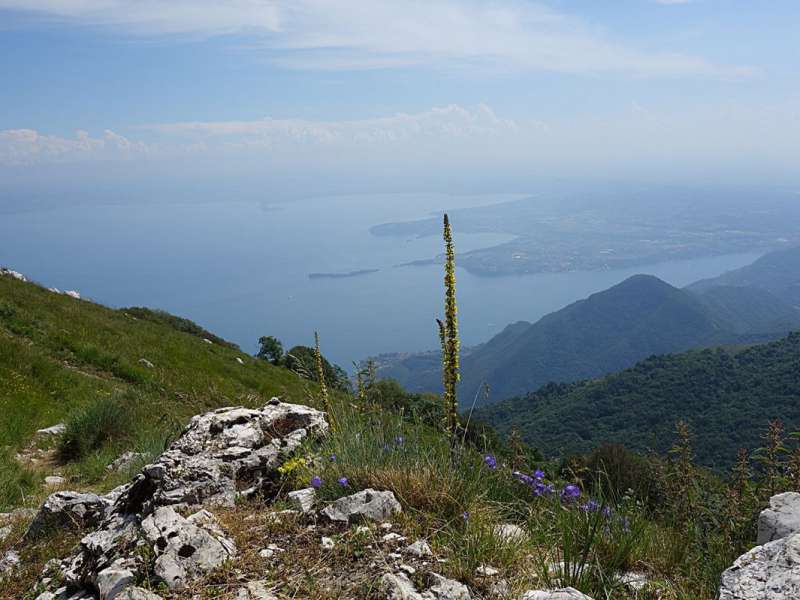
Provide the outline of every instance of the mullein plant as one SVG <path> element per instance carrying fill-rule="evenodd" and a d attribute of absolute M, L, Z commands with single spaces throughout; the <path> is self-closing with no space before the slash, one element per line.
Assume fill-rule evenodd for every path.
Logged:
<path fill-rule="evenodd" d="M 329 422 L 332 430 L 335 429 L 333 415 L 331 409 L 331 405 L 329 393 L 326 385 L 318 332 L 315 331 L 315 356 L 317 379 L 319 383 L 321 395 L 325 412 L 327 413 Z"/>
<path fill-rule="evenodd" d="M 457 410 L 458 406 L 456 389 L 460 378 L 459 365 L 459 353 L 460 345 L 458 333 L 455 267 L 455 253 L 450 223 L 448 215 L 444 213 L 443 226 L 443 236 L 445 244 L 445 316 L 444 321 L 437 319 L 442 355 L 442 372 L 444 415 L 444 428 L 451 439 L 454 444 L 457 436 L 458 419 Z"/>

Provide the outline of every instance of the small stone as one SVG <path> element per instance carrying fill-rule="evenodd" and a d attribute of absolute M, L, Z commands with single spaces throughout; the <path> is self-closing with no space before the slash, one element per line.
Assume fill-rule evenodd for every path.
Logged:
<path fill-rule="evenodd" d="M 107 471 L 122 472 L 131 469 L 137 462 L 142 463 L 147 458 L 147 454 L 130 451 L 127 451 L 121 455 L 106 467 Z"/>
<path fill-rule="evenodd" d="M 371 531 L 369 527 L 367 526 L 360 526 L 356 528 L 354 533 L 357 535 L 369 535 Z"/>
<path fill-rule="evenodd" d="M 408 574 L 408 575 L 412 575 L 416 573 L 416 569 L 412 566 L 404 564 L 399 564 L 398 569 Z"/>
<path fill-rule="evenodd" d="M 402 508 L 391 491 L 378 491 L 371 489 L 366 489 L 352 495 L 340 498 L 325 508 L 321 513 L 331 521 L 352 522 L 361 519 L 380 521 L 393 514 L 402 512 Z"/>
<path fill-rule="evenodd" d="M 325 550 L 333 550 L 335 546 L 335 542 L 332 538 L 328 537 L 322 537 L 321 540 L 321 547 Z"/>
<path fill-rule="evenodd" d="M 39 438 L 62 435 L 66 430 L 66 424 L 62 423 L 57 424 L 47 428 L 37 430 L 35 436 Z"/>
<path fill-rule="evenodd" d="M 490 577 L 495 576 L 499 574 L 499 570 L 493 567 L 486 565 L 480 565 L 476 570 L 477 575 L 486 577 Z"/>
<path fill-rule="evenodd" d="M 526 592 L 523 596 L 521 600 L 593 600 L 590 597 L 571 587 L 570 587 L 547 591 L 543 590 L 534 590 Z"/>
<path fill-rule="evenodd" d="M 0 558 L 0 582 L 5 576 L 9 575 L 19 567 L 21 560 L 20 556 L 17 552 L 9 550 Z"/>
<path fill-rule="evenodd" d="M 275 544 L 268 544 L 267 549 L 277 553 L 284 552 L 285 550 L 277 545 Z"/>
<path fill-rule="evenodd" d="M 431 594 L 436 600 L 471 600 L 471 596 L 467 587 L 458 581 L 448 579 L 431 571 L 427 577 L 427 583 L 429 587 L 427 594 Z"/>
<path fill-rule="evenodd" d="M 619 582 L 623 585 L 637 593 L 647 586 L 649 579 L 646 574 L 633 572 L 629 572 L 622 574 L 619 578 Z"/>
<path fill-rule="evenodd" d="M 384 530 L 388 530 L 387 531 L 392 529 L 393 525 L 391 522 L 383 522 L 385 523 L 381 523 L 379 527 Z"/>
<path fill-rule="evenodd" d="M 266 559 L 274 557 L 275 551 L 269 548 L 265 548 L 260 551 L 259 554 L 260 557 Z"/>
<path fill-rule="evenodd" d="M 203 342 L 205 342 L 207 344 L 213 344 L 213 343 L 210 339 L 206 338 L 203 338 Z"/>
<path fill-rule="evenodd" d="M 78 291 L 72 290 L 68 290 L 64 292 L 64 295 L 76 299 L 81 299 L 81 295 Z"/>
<path fill-rule="evenodd" d="M 386 573 L 381 579 L 380 584 L 380 590 L 383 596 L 387 600 L 422 600 L 423 597 L 417 592 L 414 585 L 405 573 L 390 574 Z"/>
<path fill-rule="evenodd" d="M 238 364 L 243 365 L 245 364 L 243 360 L 239 357 L 236 357 L 235 359 Z"/>
<path fill-rule="evenodd" d="M 127 587 L 120 595 L 115 597 L 114 600 L 163 600 L 162 597 L 142 588 L 133 586 L 135 587 Z"/>
<path fill-rule="evenodd" d="M 254 582 L 249 582 L 242 588 L 238 592 L 234 599 L 235 600 L 279 600 L 269 590 L 268 583 L 265 581 L 258 581 Z"/>
<path fill-rule="evenodd" d="M 137 362 L 147 368 L 151 368 L 150 369 L 154 368 L 154 364 L 150 361 L 144 358 L 140 358 Z"/>
<path fill-rule="evenodd" d="M 312 511 L 316 501 L 316 490 L 310 487 L 299 490 L 293 491 L 288 494 L 288 498 L 293 507 L 303 513 L 306 514 Z"/>
<path fill-rule="evenodd" d="M 399 534 L 393 532 L 383 535 L 381 540 L 385 543 L 398 543 L 406 540 L 406 538 Z"/>
<path fill-rule="evenodd" d="M 411 554 L 416 557 L 421 558 L 434 555 L 429 545 L 423 540 L 418 540 L 405 548 L 405 552 Z"/>
<path fill-rule="evenodd" d="M 64 485 L 66 482 L 66 478 L 59 476 L 47 476 L 44 480 L 46 487 L 58 487 Z"/>
<path fill-rule="evenodd" d="M 394 560 L 398 560 L 402 559 L 402 555 L 398 553 L 394 552 L 390 553 L 388 555 L 389 558 Z"/>
<path fill-rule="evenodd" d="M 522 528 L 517 525 L 509 523 L 506 523 L 495 526 L 493 532 L 495 536 L 502 541 L 507 543 L 524 541 L 527 537 L 526 533 Z"/>

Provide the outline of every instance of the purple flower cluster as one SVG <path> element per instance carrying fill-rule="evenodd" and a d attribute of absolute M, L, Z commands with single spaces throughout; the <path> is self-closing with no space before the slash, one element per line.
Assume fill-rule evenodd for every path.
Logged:
<path fill-rule="evenodd" d="M 560 493 L 560 496 L 563 502 L 568 503 L 572 502 L 578 499 L 581 495 L 581 490 L 579 486 L 574 484 L 567 484 Z"/>
<path fill-rule="evenodd" d="M 512 476 L 519 481 L 531 488 L 533 495 L 537 497 L 550 495 L 554 492 L 554 488 L 553 484 L 544 483 L 544 473 L 541 469 L 536 469 L 531 476 L 518 471 L 513 472 Z"/>
<path fill-rule="evenodd" d="M 310 484 L 313 488 L 317 489 L 321 487 L 323 482 L 321 477 L 317 476 L 319 475 L 315 475 L 310 479 Z"/>
<path fill-rule="evenodd" d="M 490 470 L 496 470 L 497 468 L 497 461 L 496 459 L 493 455 L 489 454 L 485 456 L 484 461 L 487 466 Z"/>

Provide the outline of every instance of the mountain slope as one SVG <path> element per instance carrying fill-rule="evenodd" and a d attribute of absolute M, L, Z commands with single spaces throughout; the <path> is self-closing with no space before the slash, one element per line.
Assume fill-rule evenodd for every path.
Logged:
<path fill-rule="evenodd" d="M 767 292 L 755 289 L 729 291 L 713 288 L 700 295 L 676 288 L 652 276 L 637 275 L 613 287 L 544 317 L 533 325 L 522 322 L 512 325 L 486 343 L 466 351 L 462 361 L 463 380 L 460 387 L 462 407 L 469 407 L 477 395 L 479 405 L 484 400 L 479 391 L 484 381 L 489 383 L 492 400 L 524 394 L 549 382 L 570 382 L 610 373 L 630 366 L 647 356 L 716 345 L 773 339 L 800 325 L 800 313 Z M 416 391 L 439 390 L 440 367 L 437 353 L 428 353 L 390 362 L 379 371 L 382 376 L 397 378 L 404 386 Z"/>
<path fill-rule="evenodd" d="M 90 302 L 51 292 L 37 285 L 0 275 L 0 453 L 0 471 L 10 465 L 10 455 L 29 441 L 36 430 L 63 421 L 101 397 L 123 397 L 136 425 L 136 439 L 126 440 L 130 450 L 150 435 L 169 435 L 191 415 L 215 407 L 234 404 L 257 406 L 273 395 L 298 402 L 309 402 L 308 391 L 315 387 L 294 373 L 253 358 L 188 321 L 145 309 L 112 309 Z"/>
<path fill-rule="evenodd" d="M 770 419 L 781 418 L 790 432 L 800 427 L 800 334 L 792 334 L 781 340 L 744 349 L 709 349 L 649 358 L 620 373 L 576 384 L 548 385 L 533 393 L 479 409 L 475 415 L 507 434 L 514 427 L 519 429 L 523 438 L 549 456 L 588 451 L 604 443 L 618 442 L 638 451 L 667 451 L 674 439 L 673 428 L 678 419 L 689 421 L 695 436 L 695 448 L 699 462 L 713 468 L 728 467 L 735 459 L 738 448 L 755 448 L 761 445 L 761 437 Z"/>
<path fill-rule="evenodd" d="M 800 306 L 800 246 L 784 250 L 772 252 L 763 256 L 750 265 L 729 272 L 715 278 L 703 280 L 691 285 L 688 289 L 695 292 L 703 292 L 723 286 L 729 286 L 738 288 L 749 287 L 758 288 L 766 291 L 783 301 L 793 306 Z"/>

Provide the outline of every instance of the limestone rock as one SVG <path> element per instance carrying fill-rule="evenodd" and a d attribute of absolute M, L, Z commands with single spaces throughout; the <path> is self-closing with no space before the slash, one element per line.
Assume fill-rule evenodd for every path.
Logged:
<path fill-rule="evenodd" d="M 429 573 L 428 578 L 429 590 L 422 596 L 431 598 L 435 600 L 470 600 L 471 596 L 467 587 L 459 582 L 448 579 L 440 575 L 433 573 Z"/>
<path fill-rule="evenodd" d="M 520 526 L 510 523 L 506 523 L 495 526 L 493 531 L 494 535 L 505 543 L 519 542 L 524 540 L 527 538 L 527 534 Z"/>
<path fill-rule="evenodd" d="M 787 536 L 800 530 L 800 493 L 792 492 L 787 492 L 773 496 L 770 500 L 770 507 L 761 512 L 758 519 L 758 527 L 757 544 L 761 545 Z"/>
<path fill-rule="evenodd" d="M 114 600 L 163 600 L 162 597 L 142 588 L 133 586 L 135 587 L 127 587 L 120 595 L 116 596 Z"/>
<path fill-rule="evenodd" d="M 170 507 L 160 507 L 142 522 L 142 528 L 148 541 L 152 544 L 157 557 L 154 566 L 154 573 L 171 589 L 182 589 L 191 578 L 208 573 L 236 555 L 236 547 L 232 540 L 224 536 L 211 515 L 206 510 L 185 519 Z"/>
<path fill-rule="evenodd" d="M 321 540 L 321 546 L 323 550 L 333 550 L 335 547 L 335 542 L 332 538 L 328 537 L 322 537 Z"/>
<path fill-rule="evenodd" d="M 53 526 L 88 525 L 98 527 L 83 537 L 75 551 L 60 563 L 63 585 L 79 594 L 76 598 L 96 598 L 96 592 L 118 599 L 130 596 L 129 600 L 154 600 L 158 597 L 132 586 L 132 581 L 163 581 L 174 590 L 235 556 L 236 547 L 210 512 L 201 509 L 185 519 L 175 509 L 201 505 L 233 505 L 237 498 L 264 491 L 270 493 L 279 468 L 307 438 L 323 436 L 329 428 L 323 413 L 305 406 L 289 404 L 273 399 L 262 409 L 224 408 L 194 417 L 182 434 L 165 452 L 128 483 L 103 496 L 62 492 L 51 495 L 39 511 L 29 529 L 32 538 Z M 40 582 L 46 584 L 48 577 L 44 574 Z M 58 600 L 65 600 L 67 596 L 57 595 Z"/>
<path fill-rule="evenodd" d="M 310 487 L 299 490 L 293 491 L 288 494 L 288 498 L 291 505 L 297 510 L 303 513 L 308 513 L 312 511 L 316 501 L 316 490 Z"/>
<path fill-rule="evenodd" d="M 249 582 L 242 588 L 238 590 L 235 600 L 278 600 L 278 598 L 269 591 L 267 582 Z"/>
<path fill-rule="evenodd" d="M 112 600 L 118 597 L 123 591 L 134 583 L 135 579 L 134 573 L 129 569 L 118 567 L 110 567 L 98 573 L 95 583 L 97 589 L 101 600 Z"/>
<path fill-rule="evenodd" d="M 787 600 L 800 598 L 800 533 L 795 533 L 789 536 L 754 548 L 738 558 L 730 568 L 722 574 L 721 585 L 718 595 L 718 600 Z"/>
<path fill-rule="evenodd" d="M 592 600 L 590 597 L 571 587 L 570 587 L 547 591 L 540 590 L 528 591 L 523 595 L 522 600 Z"/>
<path fill-rule="evenodd" d="M 81 299 L 81 294 L 78 292 L 74 290 L 66 290 L 65 292 L 64 290 L 64 295 L 76 299 Z"/>
<path fill-rule="evenodd" d="M 106 499 L 91 493 L 83 493 L 68 491 L 62 491 L 51 494 L 45 501 L 31 523 L 25 535 L 26 539 L 33 539 L 59 528 L 80 529 L 98 525 L 105 517 L 111 503 Z"/>
<path fill-rule="evenodd" d="M 67 481 L 65 477 L 52 475 L 50 476 L 46 476 L 44 480 L 46 487 L 58 487 L 64 485 Z"/>
<path fill-rule="evenodd" d="M 27 282 L 27 278 L 21 273 L 10 269 L 4 268 L 0 268 L 0 275 L 8 276 L 23 282 Z"/>
<path fill-rule="evenodd" d="M 380 521 L 402 511 L 401 506 L 391 491 L 378 491 L 371 489 L 366 489 L 355 494 L 338 499 L 322 511 L 323 515 L 332 521 L 345 522 L 354 522 L 360 520 L 367 520 Z"/>
<path fill-rule="evenodd" d="M 130 469 L 138 462 L 145 460 L 148 454 L 130 451 L 126 451 L 106 467 L 107 471 L 121 472 Z"/>
<path fill-rule="evenodd" d="M 434 573 L 429 573 L 426 580 L 428 589 L 422 592 L 417 591 L 415 586 L 404 572 L 392 574 L 386 574 L 382 577 L 379 588 L 382 593 L 387 600 L 471 600 L 471 596 L 467 587 L 458 582 Z"/>
<path fill-rule="evenodd" d="M 138 360 L 138 363 L 145 367 L 150 369 L 154 368 L 154 364 L 150 361 L 143 357 Z"/>
<path fill-rule="evenodd" d="M 66 430 L 66 425 L 63 423 L 59 423 L 50 427 L 37 430 L 35 437 L 36 438 L 40 439 L 62 435 Z"/>
<path fill-rule="evenodd" d="M 405 552 L 417 557 L 422 558 L 432 556 L 432 551 L 429 545 L 423 540 L 418 540 L 405 548 Z"/>
<path fill-rule="evenodd" d="M 222 408 L 193 418 L 178 440 L 152 464 L 145 467 L 136 479 L 127 495 L 128 510 L 139 511 L 143 502 L 155 506 L 180 504 L 233 506 L 238 496 L 249 496 L 261 491 L 277 468 L 309 435 L 318 436 L 327 432 L 328 426 L 323 413 L 305 406 L 283 403 L 274 398 L 261 410 L 240 407 Z M 240 480 L 253 482 L 247 489 L 239 490 L 237 484 Z"/>
<path fill-rule="evenodd" d="M 19 555 L 17 552 L 9 550 L 0 558 L 0 581 L 6 576 L 10 574 L 19 567 L 21 560 Z"/>

